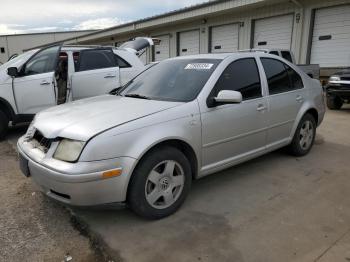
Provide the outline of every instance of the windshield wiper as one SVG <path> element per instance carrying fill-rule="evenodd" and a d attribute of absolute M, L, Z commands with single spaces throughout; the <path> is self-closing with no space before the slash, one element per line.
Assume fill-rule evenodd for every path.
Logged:
<path fill-rule="evenodd" d="M 128 97 L 137 98 L 150 100 L 152 98 L 143 95 L 137 94 L 127 94 L 123 96 Z"/>

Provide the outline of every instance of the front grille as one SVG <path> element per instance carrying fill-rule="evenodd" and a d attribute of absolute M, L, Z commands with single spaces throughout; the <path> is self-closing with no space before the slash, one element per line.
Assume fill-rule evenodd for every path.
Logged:
<path fill-rule="evenodd" d="M 46 154 L 50 147 L 52 142 L 53 142 L 53 139 L 49 139 L 44 137 L 37 129 L 32 139 L 33 143 L 34 141 L 36 145 L 35 146 L 40 149 Z"/>

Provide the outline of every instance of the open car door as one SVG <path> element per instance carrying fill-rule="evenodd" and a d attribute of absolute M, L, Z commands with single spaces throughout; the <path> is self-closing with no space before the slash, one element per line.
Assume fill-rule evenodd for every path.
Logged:
<path fill-rule="evenodd" d="M 111 48 L 97 48 L 93 49 L 87 49 L 80 51 L 75 67 L 75 71 L 72 76 L 71 84 L 72 98 L 74 100 L 100 95 L 109 93 L 112 90 L 120 86 L 119 68 L 116 56 Z"/>
<path fill-rule="evenodd" d="M 34 54 L 19 70 L 18 74 L 13 81 L 14 95 L 18 112 L 20 114 L 33 114 L 57 104 L 56 84 L 55 77 L 55 71 L 57 67 L 59 54 L 61 49 L 61 45 L 56 45 L 43 48 Z"/>

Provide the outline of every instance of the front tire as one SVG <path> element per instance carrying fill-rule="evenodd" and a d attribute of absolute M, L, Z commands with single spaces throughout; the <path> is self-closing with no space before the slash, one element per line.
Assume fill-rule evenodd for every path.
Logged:
<path fill-rule="evenodd" d="M 130 183 L 127 200 L 129 207 L 137 214 L 148 219 L 159 219 L 175 213 L 185 200 L 190 190 L 192 177 L 190 164 L 188 160 L 182 152 L 175 148 L 171 147 L 162 147 L 151 151 L 143 158 L 134 171 Z"/>
<path fill-rule="evenodd" d="M 327 107 L 332 110 L 339 110 L 341 108 L 343 104 L 343 100 L 340 97 L 336 96 L 331 95 L 327 96 Z"/>
<path fill-rule="evenodd" d="M 313 145 L 315 139 L 316 133 L 316 123 L 315 119 L 312 115 L 307 113 L 302 118 L 299 123 L 294 135 L 293 139 L 290 145 L 289 146 L 289 150 L 292 155 L 297 156 L 303 156 L 307 154 L 311 149 Z"/>
<path fill-rule="evenodd" d="M 1 111 L 0 112 L 0 140 L 4 138 L 6 134 L 8 129 L 9 121 L 7 115 Z"/>

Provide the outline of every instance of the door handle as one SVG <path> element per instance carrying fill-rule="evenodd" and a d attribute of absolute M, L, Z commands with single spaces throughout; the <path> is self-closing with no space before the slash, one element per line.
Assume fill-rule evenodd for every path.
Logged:
<path fill-rule="evenodd" d="M 46 80 L 44 80 L 39 84 L 42 85 L 50 85 L 50 82 Z"/>
<path fill-rule="evenodd" d="M 105 78 L 115 78 L 116 76 L 117 75 L 108 74 L 103 77 Z"/>
<path fill-rule="evenodd" d="M 257 108 L 257 111 L 261 112 L 262 111 L 266 110 L 267 108 L 265 105 L 261 104 L 259 104 Z"/>
<path fill-rule="evenodd" d="M 302 102 L 303 101 L 303 97 L 301 95 L 297 95 L 296 100 L 298 102 Z"/>

